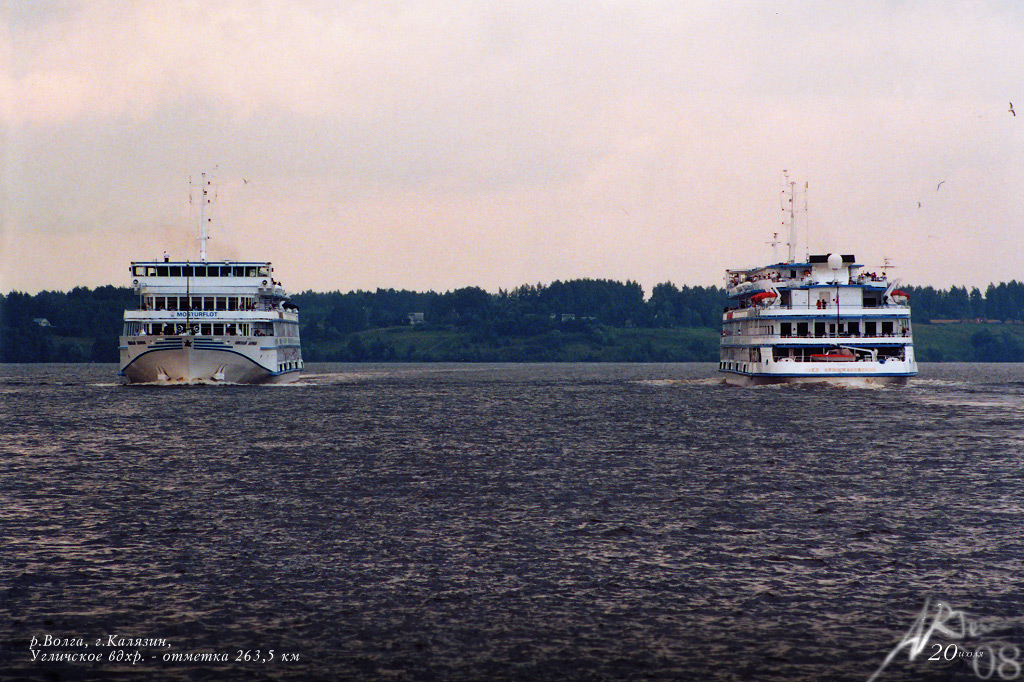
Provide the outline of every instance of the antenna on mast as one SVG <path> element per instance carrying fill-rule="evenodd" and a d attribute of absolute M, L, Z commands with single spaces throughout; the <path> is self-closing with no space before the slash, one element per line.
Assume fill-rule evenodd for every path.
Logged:
<path fill-rule="evenodd" d="M 882 270 L 883 276 L 887 278 L 888 273 L 886 272 L 897 267 L 891 263 L 891 259 L 887 257 L 884 257 L 883 260 Z"/>
<path fill-rule="evenodd" d="M 779 241 L 778 236 L 778 232 L 773 232 L 771 239 L 767 242 L 772 248 L 772 263 L 778 263 L 777 248 Z"/>

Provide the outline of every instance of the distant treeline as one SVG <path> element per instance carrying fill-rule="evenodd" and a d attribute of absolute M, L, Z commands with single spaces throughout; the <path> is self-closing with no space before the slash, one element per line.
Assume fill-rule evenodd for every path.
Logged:
<path fill-rule="evenodd" d="M 444 293 L 389 290 L 320 293 L 304 292 L 292 297 L 301 310 L 303 339 L 337 338 L 367 329 L 409 325 L 414 322 L 434 327 L 472 328 L 485 329 L 501 336 L 530 336 L 546 332 L 568 322 L 588 323 L 620 328 L 719 327 L 725 300 L 724 291 L 717 287 L 678 287 L 670 283 L 656 285 L 649 300 L 638 283 L 608 280 L 580 279 L 548 284 L 526 285 L 492 294 L 476 287 L 467 287 Z"/>
<path fill-rule="evenodd" d="M 588 279 L 531 285 L 490 293 L 473 286 L 442 293 L 393 290 L 318 293 L 306 291 L 292 297 L 299 307 L 304 356 L 309 361 L 367 361 L 501 359 L 602 360 L 606 359 L 714 361 L 718 354 L 709 331 L 719 329 L 726 294 L 722 288 L 658 283 L 647 298 L 638 282 Z M 0 297 L 0 362 L 116 362 L 123 310 L 138 304 L 131 289 L 105 286 L 94 289 L 78 287 L 69 292 L 13 293 Z M 921 325 L 936 320 L 1024 320 L 1024 284 L 1014 281 L 990 286 L 984 291 L 955 286 L 948 290 L 904 287 L 911 295 L 914 322 Z M 1019 348 L 1010 337 L 985 333 L 973 345 L 986 350 L 975 357 L 936 345 L 929 347 L 934 359 L 1020 359 Z M 641 330 L 680 330 L 680 334 L 645 333 Z M 385 336 L 375 331 L 393 328 L 397 333 Z M 671 340 L 680 340 L 676 350 Z"/>
<path fill-rule="evenodd" d="M 913 321 L 926 323 L 932 320 L 972 320 L 979 319 L 998 320 L 1003 322 L 1024 320 L 1024 283 L 1013 280 L 1007 283 L 990 284 L 983 293 L 979 288 L 952 287 L 948 290 L 937 290 L 932 287 L 903 287 L 911 296 L 912 315 Z"/>
<path fill-rule="evenodd" d="M 124 310 L 137 305 L 137 298 L 131 289 L 108 286 L 92 289 L 77 287 L 68 293 L 46 291 L 33 295 L 17 292 L 0 297 L 0 362 L 118 362 L 118 337 L 121 331 Z"/>

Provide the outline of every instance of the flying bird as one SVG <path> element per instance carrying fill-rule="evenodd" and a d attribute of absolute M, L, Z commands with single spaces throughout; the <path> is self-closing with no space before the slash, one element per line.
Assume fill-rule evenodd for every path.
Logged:
<path fill-rule="evenodd" d="M 943 181 L 941 181 L 937 184 L 936 191 L 939 191 L 940 186 L 946 182 L 944 179 Z"/>
<path fill-rule="evenodd" d="M 1010 113 L 1015 117 L 1016 115 L 1012 102 L 1009 102 L 1009 113 Z"/>

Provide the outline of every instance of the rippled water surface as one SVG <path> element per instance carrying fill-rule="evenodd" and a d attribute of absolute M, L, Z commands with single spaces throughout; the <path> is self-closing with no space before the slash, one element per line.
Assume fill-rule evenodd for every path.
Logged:
<path fill-rule="evenodd" d="M 981 660 L 928 661 L 935 644 L 911 662 L 904 648 L 879 680 L 1012 679 L 1024 642 L 1024 365 L 928 365 L 909 387 L 871 390 L 777 387 L 744 389 L 721 386 L 711 365 L 314 365 L 298 385 L 153 388 L 118 386 L 111 366 L 0 365 L 0 678 L 34 680 L 137 679 L 198 680 L 867 680 L 900 641 L 928 599 L 943 601 L 992 631 L 968 637 L 946 653 L 983 652 Z M 42 661 L 78 653 L 103 661 Z M 229 661 L 188 661 L 188 657 L 227 654 Z M 931 639 L 944 646 L 955 640 L 939 632 Z"/>

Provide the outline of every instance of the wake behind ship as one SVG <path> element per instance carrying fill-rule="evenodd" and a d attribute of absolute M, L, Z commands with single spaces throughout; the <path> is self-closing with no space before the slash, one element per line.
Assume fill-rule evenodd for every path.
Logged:
<path fill-rule="evenodd" d="M 165 260 L 131 262 L 132 283 L 139 299 L 139 309 L 125 311 L 123 334 L 120 339 L 120 374 L 131 383 L 281 383 L 296 380 L 303 367 L 299 335 L 298 312 L 279 283 L 273 280 L 273 268 L 270 262 L 186 262 Z"/>

